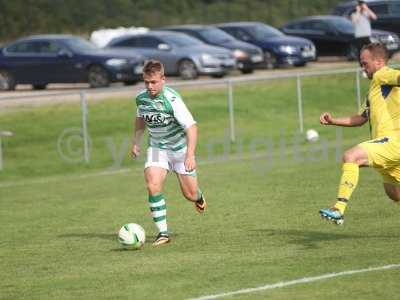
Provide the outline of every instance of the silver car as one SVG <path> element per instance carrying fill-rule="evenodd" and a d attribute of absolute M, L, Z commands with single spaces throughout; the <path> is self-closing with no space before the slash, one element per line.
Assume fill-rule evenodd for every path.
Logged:
<path fill-rule="evenodd" d="M 214 77 L 222 77 L 231 70 L 236 68 L 236 61 L 231 51 L 226 49 L 214 46 L 208 45 L 197 39 L 181 33 L 162 31 L 150 31 L 144 34 L 132 35 L 126 35 L 112 39 L 105 47 L 132 48 L 136 52 L 149 59 L 156 59 L 161 61 L 165 67 L 165 71 L 167 75 L 178 75 L 183 79 L 193 79 L 202 74 L 210 75 Z"/>

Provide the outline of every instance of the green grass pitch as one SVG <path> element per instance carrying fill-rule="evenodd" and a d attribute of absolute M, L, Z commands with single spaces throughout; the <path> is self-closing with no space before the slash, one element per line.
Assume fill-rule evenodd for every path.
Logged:
<path fill-rule="evenodd" d="M 90 164 L 72 163 L 62 160 L 57 150 L 57 140 L 64 129 L 80 126 L 79 104 L 61 104 L 0 111 L 0 129 L 14 131 L 16 136 L 3 140 L 5 168 L 0 174 L 0 299 L 185 299 L 234 291 L 325 274 L 400 263 L 400 208 L 385 197 L 379 176 L 372 170 L 361 170 L 359 186 L 350 202 L 344 226 L 340 227 L 321 221 L 317 211 L 334 203 L 341 166 L 336 157 L 346 148 L 368 138 L 368 128 L 344 129 L 338 133 L 333 127 L 321 127 L 318 123 L 319 113 L 326 110 L 342 116 L 356 111 L 354 76 L 341 75 L 320 78 L 314 77 L 303 80 L 305 127 L 319 130 L 322 143 L 308 144 L 298 134 L 296 87 L 294 79 L 235 86 L 235 114 L 238 139 L 236 144 L 227 143 L 228 116 L 225 89 L 179 89 L 199 124 L 198 169 L 200 183 L 207 196 L 209 207 L 205 215 L 199 216 L 191 204 L 182 198 L 174 174 L 169 176 L 165 187 L 169 227 L 172 232 L 172 243 L 155 248 L 150 245 L 156 233 L 149 213 L 142 171 L 143 160 L 133 161 L 129 159 L 127 142 L 130 136 L 135 108 L 131 98 L 89 103 L 89 127 L 92 143 Z M 351 275 L 291 286 L 227 297 L 226 299 L 396 299 L 400 292 L 400 270 L 392 269 Z M 144 247 L 137 251 L 122 250 L 117 241 L 116 233 L 123 224 L 129 222 L 141 224 L 146 229 L 147 239 Z M 363 80 L 362 88 L 365 93 L 368 82 Z M 79 148 L 79 141 L 74 140 L 71 146 Z"/>

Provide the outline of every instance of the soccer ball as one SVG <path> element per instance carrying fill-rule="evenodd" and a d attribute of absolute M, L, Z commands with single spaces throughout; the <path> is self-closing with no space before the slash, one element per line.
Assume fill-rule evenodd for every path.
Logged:
<path fill-rule="evenodd" d="M 134 223 L 129 223 L 122 226 L 118 233 L 118 240 L 122 246 L 123 246 L 130 249 L 139 249 L 144 245 L 145 241 L 145 232 L 143 228 L 139 225 Z"/>
<path fill-rule="evenodd" d="M 306 140 L 310 142 L 314 142 L 318 141 L 319 137 L 319 135 L 317 131 L 313 129 L 309 129 L 308 131 L 307 129 L 306 136 Z"/>

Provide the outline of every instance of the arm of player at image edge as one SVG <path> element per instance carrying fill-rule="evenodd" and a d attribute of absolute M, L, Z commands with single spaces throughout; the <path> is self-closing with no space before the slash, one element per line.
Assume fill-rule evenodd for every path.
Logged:
<path fill-rule="evenodd" d="M 140 117 L 136 117 L 135 121 L 135 125 L 134 130 L 133 139 L 131 151 L 131 156 L 134 158 L 138 157 L 140 154 L 140 146 L 142 141 L 143 133 L 144 135 L 145 124 L 144 119 Z"/>
<path fill-rule="evenodd" d="M 363 114 L 356 114 L 349 117 L 347 117 L 333 118 L 331 114 L 329 112 L 325 112 L 321 114 L 320 119 L 320 123 L 323 125 L 333 125 L 347 127 L 354 127 L 361 126 L 367 122 L 368 118 Z"/>
<path fill-rule="evenodd" d="M 195 152 L 196 147 L 197 143 L 197 126 L 195 123 L 186 129 L 187 143 L 187 150 L 184 164 L 185 166 L 186 171 L 190 172 L 196 169 Z"/>

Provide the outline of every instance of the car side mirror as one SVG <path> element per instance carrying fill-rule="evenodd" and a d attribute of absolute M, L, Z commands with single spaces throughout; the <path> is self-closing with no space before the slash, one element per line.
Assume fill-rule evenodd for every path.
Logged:
<path fill-rule="evenodd" d="M 162 43 L 158 45 L 158 49 L 161 50 L 165 51 L 169 51 L 171 50 L 171 46 L 167 44 L 163 43 Z"/>
<path fill-rule="evenodd" d="M 63 49 L 61 50 L 57 53 L 58 58 L 59 57 L 64 58 L 70 58 L 74 55 L 72 53 L 64 49 Z"/>

